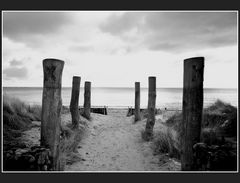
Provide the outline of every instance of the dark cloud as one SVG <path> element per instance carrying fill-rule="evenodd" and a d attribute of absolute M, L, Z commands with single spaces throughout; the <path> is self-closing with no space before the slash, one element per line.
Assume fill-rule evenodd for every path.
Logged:
<path fill-rule="evenodd" d="M 31 36 L 38 35 L 42 36 L 43 35 L 56 33 L 62 26 L 69 22 L 70 22 L 70 18 L 67 13 L 63 12 L 3 12 L 3 36 L 5 36 L 9 38 L 10 39 L 17 41 L 27 41 Z"/>
<path fill-rule="evenodd" d="M 3 75 L 4 79 L 8 80 L 13 78 L 22 79 L 26 78 L 28 73 L 28 71 L 26 67 L 20 67 L 12 66 L 14 67 L 9 67 L 3 70 Z"/>
<path fill-rule="evenodd" d="M 103 31 L 120 37 L 126 41 L 128 41 L 128 37 L 126 36 L 131 30 L 135 29 L 137 30 L 137 34 L 133 36 L 137 38 L 141 47 L 146 47 L 151 50 L 176 51 L 182 51 L 191 49 L 215 47 L 233 45 L 237 43 L 237 12 L 127 12 L 127 13 L 117 16 L 111 17 L 99 27 Z M 133 35 L 129 35 L 129 44 L 131 44 L 130 37 Z"/>

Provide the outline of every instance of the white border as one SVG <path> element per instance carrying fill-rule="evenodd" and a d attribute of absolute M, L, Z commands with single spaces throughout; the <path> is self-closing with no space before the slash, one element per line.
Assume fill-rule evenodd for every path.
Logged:
<path fill-rule="evenodd" d="M 239 171 L 239 123 L 238 106 L 238 102 L 237 105 L 237 171 L 3 171 L 3 115 L 1 115 L 1 145 L 1 172 L 4 173 L 238 173 Z M 105 11 L 96 10 L 92 11 L 78 10 L 70 10 L 72 11 L 66 10 L 67 11 L 61 10 L 53 10 L 55 11 L 47 10 L 3 10 L 5 11 L 1 11 L 2 19 L 2 39 L 3 37 L 3 13 L 6 12 L 236 12 L 237 14 L 237 45 L 239 49 L 238 34 L 238 30 L 239 32 L 238 25 L 238 10 L 225 10 L 227 11 L 219 10 L 212 10 L 214 11 L 208 10 L 181 10 L 175 11 L 167 10 L 163 10 L 155 11 L 157 10 L 151 11 L 122 11 L 124 10 L 118 11 L 109 11 L 103 10 Z M 3 111 L 3 86 L 1 86 L 1 90 L 2 94 L 1 96 L 2 100 L 1 104 L 1 108 Z M 2 44 L 2 53 L 1 57 L 3 63 L 3 41 Z M 238 100 L 238 94 L 237 96 L 237 102 Z M 238 91 L 238 86 L 237 88 L 237 93 Z M 239 55 L 238 53 L 238 57 L 239 59 Z"/>

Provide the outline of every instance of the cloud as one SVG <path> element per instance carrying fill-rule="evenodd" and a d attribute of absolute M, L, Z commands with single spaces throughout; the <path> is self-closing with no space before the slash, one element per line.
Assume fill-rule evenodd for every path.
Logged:
<path fill-rule="evenodd" d="M 35 37 L 40 37 L 47 34 L 53 34 L 60 30 L 63 26 L 71 21 L 70 17 L 67 13 L 63 12 L 3 12 L 3 36 L 7 37 L 15 41 L 22 41 L 26 42 L 30 39 Z"/>
<path fill-rule="evenodd" d="M 26 66 L 24 66 L 24 62 L 28 61 L 29 59 L 30 58 L 25 58 L 23 59 L 12 59 L 8 62 L 6 62 L 6 63 L 3 70 L 3 79 L 7 80 L 16 79 L 23 79 L 27 78 L 28 74 L 28 70 Z"/>
<path fill-rule="evenodd" d="M 88 46 L 81 45 L 72 45 L 74 46 L 70 46 L 68 49 L 71 51 L 78 52 L 87 52 L 92 51 L 95 49 L 91 46 L 86 45 Z"/>
<path fill-rule="evenodd" d="M 26 67 L 20 67 L 12 66 L 14 67 L 9 67 L 3 70 L 3 78 L 7 80 L 9 80 L 14 78 L 19 79 L 23 79 L 27 77 L 28 73 L 28 71 Z"/>
<path fill-rule="evenodd" d="M 141 24 L 144 17 L 144 14 L 139 12 L 137 13 L 128 12 L 123 14 L 118 15 L 114 14 L 107 19 L 107 21 L 103 22 L 99 27 L 103 32 L 107 32 L 113 35 L 116 35 L 123 34 L 140 25 Z"/>
<path fill-rule="evenodd" d="M 150 50 L 157 51 L 177 52 L 188 51 L 193 49 L 210 48 L 233 45 L 237 44 L 237 12 L 128 12 L 123 14 L 110 17 L 99 27 L 101 31 L 105 32 L 118 37 L 124 40 L 130 44 L 138 44 L 135 46 L 142 48 L 146 48 Z"/>
<path fill-rule="evenodd" d="M 23 64 L 22 61 L 20 61 L 13 59 L 15 60 L 10 61 L 10 66 L 18 66 Z"/>

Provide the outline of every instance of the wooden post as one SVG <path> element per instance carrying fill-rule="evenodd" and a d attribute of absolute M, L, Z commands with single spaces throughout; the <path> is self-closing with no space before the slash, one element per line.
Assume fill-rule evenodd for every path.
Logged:
<path fill-rule="evenodd" d="M 152 137 L 153 133 L 153 129 L 155 122 L 155 112 L 156 96 L 156 77 L 149 77 L 149 81 L 148 96 L 148 117 L 146 125 L 145 134 L 146 140 L 150 140 Z"/>
<path fill-rule="evenodd" d="M 90 119 L 91 105 L 91 82 L 87 81 L 85 82 L 84 93 L 84 109 L 83 116 L 88 119 Z"/>
<path fill-rule="evenodd" d="M 141 120 L 140 109 L 140 82 L 135 82 L 135 113 L 134 111 L 135 115 L 135 122 Z"/>
<path fill-rule="evenodd" d="M 182 170 L 195 170 L 194 164 L 193 149 L 194 144 L 200 141 L 201 125 L 202 120 L 203 102 L 203 84 L 204 62 L 204 57 L 197 57 L 184 60 L 184 73 L 183 96 L 183 104 L 182 108 L 183 112 L 182 126 L 181 143 L 182 143 L 181 148 L 182 146 L 181 162 Z"/>
<path fill-rule="evenodd" d="M 60 130 L 61 119 L 60 116 L 62 105 L 61 93 L 62 77 L 62 73 L 64 65 L 64 61 L 59 60 L 55 59 L 44 59 L 43 62 L 43 66 L 44 76 L 42 101 L 41 130 L 41 146 L 44 146 L 50 149 L 53 160 L 53 170 L 60 170 L 61 163 L 59 158 Z"/>
<path fill-rule="evenodd" d="M 72 85 L 72 92 L 70 105 L 70 109 L 72 120 L 72 124 L 74 128 L 78 128 L 79 127 L 79 123 L 80 117 L 78 108 L 79 106 L 79 99 L 80 85 L 81 77 L 75 76 L 73 76 Z"/>

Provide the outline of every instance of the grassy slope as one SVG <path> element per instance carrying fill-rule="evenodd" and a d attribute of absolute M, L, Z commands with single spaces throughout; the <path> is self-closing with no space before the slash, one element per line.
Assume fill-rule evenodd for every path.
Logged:
<path fill-rule="evenodd" d="M 227 141 L 233 142 L 237 140 L 237 108 L 221 101 L 217 100 L 214 104 L 205 109 L 204 108 L 202 126 L 201 141 L 209 145 L 213 144 L 217 144 L 221 142 L 223 135 Z M 180 159 L 180 142 L 179 140 L 181 136 L 181 129 L 182 113 L 177 113 L 169 118 L 166 122 L 166 129 L 156 134 L 154 140 L 155 147 L 155 151 L 162 153 L 167 153 L 171 156 Z"/>
<path fill-rule="evenodd" d="M 22 146 L 21 142 L 18 142 L 18 137 L 20 137 L 23 131 L 29 129 L 31 126 L 31 122 L 34 121 L 40 121 L 41 111 L 41 107 L 39 106 L 31 106 L 27 105 L 23 102 L 15 98 L 12 98 L 7 95 L 3 95 L 3 134 L 4 150 L 6 150 L 12 146 Z"/>

